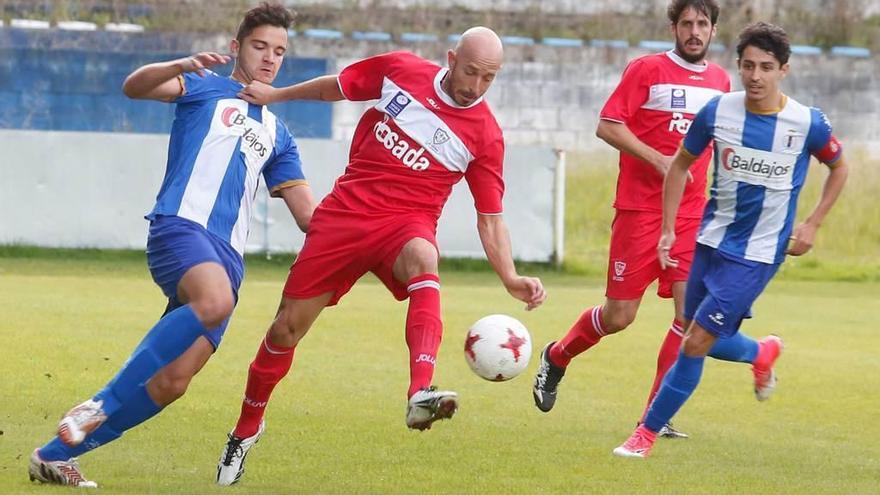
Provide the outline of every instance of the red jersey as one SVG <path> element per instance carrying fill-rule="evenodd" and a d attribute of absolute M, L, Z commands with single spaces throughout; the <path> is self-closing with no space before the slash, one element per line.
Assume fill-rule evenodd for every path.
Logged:
<path fill-rule="evenodd" d="M 393 52 L 365 59 L 346 67 L 338 76 L 339 87 L 346 99 L 354 101 L 379 100 L 360 119 L 351 144 L 349 163 L 344 173 L 337 181 L 329 197 L 344 208 L 364 213 L 391 214 L 422 212 L 432 215 L 435 223 L 453 187 L 464 176 L 467 180 L 478 212 L 484 214 L 501 214 L 504 188 L 502 173 L 504 146 L 502 132 L 486 102 L 481 99 L 466 107 L 460 106 L 441 89 L 441 82 L 449 70 L 407 52 Z"/>
<path fill-rule="evenodd" d="M 606 103 L 600 114 L 601 119 L 623 123 L 644 143 L 665 155 L 675 154 L 696 113 L 713 97 L 730 91 L 729 75 L 718 65 L 711 63 L 700 65 L 688 63 L 673 51 L 636 58 L 627 66 L 619 84 Z M 623 152 L 620 155 L 620 170 L 614 207 L 618 209 L 662 212 L 663 177 L 649 164 Z M 695 181 L 687 183 L 677 216 L 685 218 L 700 218 L 704 208 L 708 165 L 711 157 L 711 146 L 695 162 L 690 169 Z"/>

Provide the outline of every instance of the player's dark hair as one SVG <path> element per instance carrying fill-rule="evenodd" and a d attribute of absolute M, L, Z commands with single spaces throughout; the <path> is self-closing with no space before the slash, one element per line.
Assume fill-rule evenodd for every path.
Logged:
<path fill-rule="evenodd" d="M 667 14 L 668 18 L 672 24 L 676 24 L 682 14 L 687 8 L 691 8 L 709 18 L 713 26 L 716 25 L 720 12 L 720 8 L 715 0 L 672 0 L 667 7 Z"/>
<path fill-rule="evenodd" d="M 264 25 L 269 25 L 289 29 L 296 15 L 296 13 L 289 10 L 280 4 L 274 3 L 262 2 L 261 4 L 253 8 L 247 12 L 239 26 L 236 36 L 236 40 L 240 43 L 257 28 Z"/>
<path fill-rule="evenodd" d="M 788 62 L 791 52 L 789 40 L 786 32 L 781 27 L 761 21 L 746 26 L 739 34 L 739 41 L 736 49 L 738 57 L 741 58 L 744 51 L 747 46 L 752 46 L 773 54 L 775 58 L 779 61 L 780 65 L 784 65 Z"/>

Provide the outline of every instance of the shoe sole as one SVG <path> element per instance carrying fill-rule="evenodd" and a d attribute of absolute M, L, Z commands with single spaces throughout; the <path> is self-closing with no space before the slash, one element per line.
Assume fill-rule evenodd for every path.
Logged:
<path fill-rule="evenodd" d="M 612 451 L 613 455 L 620 457 L 642 459 L 646 458 L 646 455 L 630 451 L 622 447 L 617 447 Z"/>
<path fill-rule="evenodd" d="M 458 408 L 458 403 L 456 397 L 447 397 L 439 399 L 436 412 L 428 420 L 411 425 L 409 429 L 413 429 L 421 431 L 429 430 L 434 422 L 450 418 L 454 415 Z"/>

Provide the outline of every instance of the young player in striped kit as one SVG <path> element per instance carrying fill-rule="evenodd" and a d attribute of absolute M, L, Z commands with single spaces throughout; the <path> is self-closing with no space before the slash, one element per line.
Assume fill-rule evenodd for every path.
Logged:
<path fill-rule="evenodd" d="M 701 377 L 704 358 L 718 339 L 736 335 L 744 318 L 751 317 L 750 308 L 788 255 L 800 256 L 812 247 L 817 231 L 842 190 L 848 171 L 840 146 L 824 113 L 801 104 L 783 94 L 778 86 L 789 71 L 790 46 L 786 33 L 778 27 L 761 21 L 742 30 L 737 48 L 739 73 L 745 90 L 714 98 L 699 112 L 670 168 L 664 184 L 663 233 L 657 249 L 661 265 L 674 268 L 679 262 L 670 252 L 675 240 L 674 222 L 691 163 L 714 141 L 715 159 L 711 197 L 703 215 L 695 257 L 687 285 L 685 316 L 688 330 L 680 353 L 642 423 L 625 443 L 613 450 L 615 455 L 630 457 L 648 457 L 657 435 L 695 390 Z M 794 226 L 798 195 L 805 181 L 811 154 L 830 169 L 818 204 L 802 224 Z"/>
<path fill-rule="evenodd" d="M 29 469 L 30 479 L 47 483 L 84 487 L 97 486 L 85 478 L 74 458 L 120 437 L 127 430 L 151 418 L 184 393 L 190 381 L 218 348 L 237 300 L 244 271 L 243 256 L 254 197 L 261 174 L 273 196 L 283 198 L 300 228 L 306 230 L 315 204 L 303 175 L 298 150 L 290 132 L 266 107 L 242 101 L 237 95 L 253 79 L 268 84 L 274 80 L 288 45 L 288 31 L 293 15 L 280 5 L 261 4 L 247 13 L 230 48 L 237 58 L 231 77 L 221 77 L 207 68 L 229 62 L 229 57 L 205 52 L 190 57 L 141 67 L 126 79 L 123 89 L 127 96 L 176 103 L 176 112 L 171 134 L 166 172 L 150 221 L 147 256 L 150 272 L 169 300 L 166 312 L 147 334 L 115 377 L 93 397 L 68 412 L 58 425 L 58 436 L 32 453 Z"/>
<path fill-rule="evenodd" d="M 696 236 L 705 202 L 706 180 L 711 151 L 707 150 L 697 158 L 690 174 L 676 221 L 677 241 L 672 250 L 681 263 L 664 271 L 656 258 L 656 246 L 661 234 L 662 194 L 663 178 L 672 157 L 691 124 L 694 115 L 712 98 L 730 90 L 730 78 L 722 67 L 705 60 L 714 35 L 720 10 L 715 0 L 673 0 L 668 6 L 667 13 L 675 40 L 675 48 L 667 52 L 643 56 L 631 62 L 601 112 L 597 135 L 620 151 L 620 172 L 618 180 L 604 304 L 587 309 L 564 336 L 544 348 L 533 388 L 534 403 L 542 412 L 548 412 L 556 402 L 558 385 L 571 361 L 610 335 L 624 330 L 634 321 L 645 292 L 651 283 L 658 281 L 657 296 L 673 299 L 674 317 L 658 352 L 656 373 L 642 418 L 681 346 L 685 285 L 694 253 Z M 717 359 L 751 363 L 756 381 L 755 389 L 759 400 L 769 393 L 758 378 L 770 374 L 779 348 L 779 340 L 773 336 L 758 342 L 742 334 L 718 342 L 709 355 Z M 672 438 L 687 438 L 685 433 L 664 424 L 661 436 Z"/>

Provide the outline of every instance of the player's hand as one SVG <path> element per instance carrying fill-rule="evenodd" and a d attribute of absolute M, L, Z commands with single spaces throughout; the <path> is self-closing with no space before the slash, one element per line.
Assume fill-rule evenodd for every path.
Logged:
<path fill-rule="evenodd" d="M 545 301 L 547 294 L 539 278 L 532 277 L 518 276 L 506 285 L 506 288 L 511 295 L 517 299 L 527 303 L 526 310 L 530 311 L 538 307 Z"/>
<path fill-rule="evenodd" d="M 670 253 L 675 241 L 676 237 L 674 232 L 664 232 L 661 236 L 657 249 L 658 255 L 658 259 L 662 269 L 670 268 L 676 268 L 680 264 L 678 260 L 671 258 Z"/>
<path fill-rule="evenodd" d="M 795 256 L 799 256 L 805 254 L 812 248 L 818 228 L 818 227 L 808 223 L 800 223 L 794 230 L 792 235 L 789 240 L 789 244 L 785 254 Z"/>
<path fill-rule="evenodd" d="M 229 56 L 223 55 L 213 52 L 202 52 L 185 58 L 179 61 L 180 68 L 183 73 L 191 72 L 195 72 L 200 76 L 204 76 L 204 70 L 219 65 L 227 64 L 231 59 Z"/>
<path fill-rule="evenodd" d="M 248 84 L 238 93 L 238 97 L 250 103 L 258 105 L 267 105 L 275 102 L 279 100 L 278 94 L 279 90 L 268 84 L 255 80 L 253 80 Z"/>
<path fill-rule="evenodd" d="M 672 156 L 661 155 L 661 157 L 659 161 L 653 164 L 656 170 L 661 176 L 665 177 L 667 173 L 671 166 L 674 157 Z M 693 183 L 694 179 L 692 173 L 688 170 L 687 177 L 689 182 Z"/>

